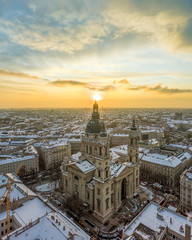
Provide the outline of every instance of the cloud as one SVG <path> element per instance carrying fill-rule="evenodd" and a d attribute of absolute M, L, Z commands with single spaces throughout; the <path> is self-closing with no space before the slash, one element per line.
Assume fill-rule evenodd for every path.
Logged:
<path fill-rule="evenodd" d="M 85 82 L 73 80 L 61 80 L 59 79 L 55 81 L 49 83 L 48 85 L 50 85 L 58 87 L 64 87 L 68 85 L 68 86 L 72 86 L 83 87 L 92 91 L 107 91 L 114 90 L 115 88 L 115 86 L 111 85 L 97 86 L 93 84 L 90 84 Z"/>
<path fill-rule="evenodd" d="M 117 90 L 120 88 L 125 87 L 125 88 L 123 89 L 126 89 L 130 91 L 141 91 L 139 90 L 149 91 L 167 94 L 178 93 L 188 93 L 192 92 L 192 89 L 168 88 L 170 87 L 164 86 L 162 86 L 162 83 L 160 83 L 154 86 L 140 85 L 136 86 L 131 84 L 127 79 L 118 80 L 114 80 L 112 84 L 100 86 L 98 86 L 84 82 L 73 80 L 61 80 L 59 79 L 55 81 L 49 83 L 49 85 L 60 87 L 64 87 L 68 85 L 73 86 L 83 87 L 88 89 L 92 91 L 102 91 L 106 92 L 108 91 Z M 124 86 L 129 85 L 129 87 L 126 87 Z"/>
<path fill-rule="evenodd" d="M 15 72 L 3 69 L 0 69 L 0 76 L 7 77 L 12 77 L 23 78 L 34 79 L 38 79 L 40 78 L 36 76 L 32 76 L 25 73 Z"/>
<path fill-rule="evenodd" d="M 102 1 L 92 4 L 85 0 L 81 5 L 78 1 L 66 2 L 66 3 L 57 0 L 53 3 L 49 0 L 46 5 L 44 0 L 40 5 L 37 1 L 32 4 L 23 2 L 22 9 L 19 4 L 15 9 L 10 6 L 6 8 L 6 2 L 2 3 L 4 8 L 8 13 L 6 17 L 2 9 L 2 19 L 0 22 L 0 31 L 7 35 L 12 42 L 36 50 L 43 52 L 50 51 L 55 51 L 68 54 L 72 54 L 78 51 L 81 51 L 95 45 L 104 46 L 106 41 L 113 40 L 115 45 L 117 39 L 125 37 L 127 40 L 133 37 L 134 42 L 139 42 L 139 44 L 152 43 L 155 45 L 158 43 L 164 47 L 176 51 L 178 50 L 192 52 L 191 32 L 192 4 L 191 0 L 172 0 L 168 1 L 148 0 L 144 1 L 118 0 L 106 1 L 106 4 Z M 7 16 L 12 15 L 11 21 Z"/>
<path fill-rule="evenodd" d="M 127 79 L 124 79 L 120 80 L 115 80 L 114 79 L 113 84 L 125 84 L 129 85 L 130 83 Z"/>
<path fill-rule="evenodd" d="M 8 35 L 12 42 L 25 46 L 31 49 L 36 50 L 43 52 L 50 51 L 55 51 L 63 53 L 72 54 L 77 51 L 79 51 L 90 45 L 92 45 L 102 41 L 108 35 L 109 29 L 109 25 L 102 25 L 102 20 L 98 19 L 94 21 L 89 19 L 83 23 L 78 23 L 73 26 L 68 25 L 64 25 L 61 27 L 59 23 L 53 26 L 51 21 L 49 25 L 45 24 L 33 24 L 25 25 L 21 22 L 16 23 L 8 21 L 0 21 L 0 30 Z"/>
<path fill-rule="evenodd" d="M 166 94 L 183 93 L 188 93 L 192 92 L 192 89 L 186 89 L 174 88 L 170 88 L 166 86 L 162 86 L 162 83 L 160 83 L 154 86 L 132 86 L 128 88 L 127 89 L 127 90 L 138 91 L 142 90 L 156 92 Z"/>
<path fill-rule="evenodd" d="M 89 90 L 98 91 L 102 91 L 106 92 L 109 91 L 114 90 L 117 88 L 115 86 L 111 85 L 107 85 L 105 86 L 99 87 L 89 86 L 88 88 Z"/>
<path fill-rule="evenodd" d="M 62 80 L 58 79 L 58 80 L 51 82 L 48 84 L 50 85 L 62 87 L 65 87 L 66 85 L 77 86 L 82 86 L 87 87 L 88 85 L 87 83 L 74 80 Z"/>
<path fill-rule="evenodd" d="M 147 89 L 147 86 L 132 86 L 128 88 L 127 89 L 127 90 L 136 91 L 140 90 Z"/>
<path fill-rule="evenodd" d="M 154 91 L 156 92 L 169 94 L 170 93 L 188 93 L 192 92 L 192 89 L 188 89 L 172 88 L 168 88 L 167 86 L 163 87 L 161 83 L 157 84 L 157 85 L 152 87 L 148 87 L 146 88 L 148 92 L 149 91 Z"/>

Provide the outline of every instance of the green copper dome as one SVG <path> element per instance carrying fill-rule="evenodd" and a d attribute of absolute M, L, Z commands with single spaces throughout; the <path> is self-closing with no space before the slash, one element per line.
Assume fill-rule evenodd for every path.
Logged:
<path fill-rule="evenodd" d="M 86 131 L 85 132 L 89 134 L 101 134 L 99 135 L 103 137 L 107 136 L 105 129 L 105 127 L 104 123 L 100 118 L 98 110 L 98 105 L 96 101 L 95 102 L 93 106 L 93 111 L 91 120 L 89 121 L 86 127 Z"/>

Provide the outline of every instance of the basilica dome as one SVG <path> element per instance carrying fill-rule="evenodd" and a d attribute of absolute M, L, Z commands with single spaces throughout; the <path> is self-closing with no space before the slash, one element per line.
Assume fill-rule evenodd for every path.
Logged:
<path fill-rule="evenodd" d="M 95 102 L 93 106 L 93 110 L 92 117 L 88 123 L 86 127 L 86 131 L 84 131 L 88 134 L 100 134 L 100 136 L 105 137 L 107 136 L 105 129 L 105 127 L 104 123 L 100 118 L 98 110 L 98 105 L 96 101 Z"/>

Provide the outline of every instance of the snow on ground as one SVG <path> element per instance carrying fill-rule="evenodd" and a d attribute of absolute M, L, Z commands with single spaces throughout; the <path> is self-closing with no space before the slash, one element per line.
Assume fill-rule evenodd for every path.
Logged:
<path fill-rule="evenodd" d="M 58 181 L 54 181 L 52 182 L 46 183 L 38 186 L 35 188 L 36 190 L 42 192 L 46 192 L 54 190 L 54 189 L 59 187 L 59 182 Z"/>
<path fill-rule="evenodd" d="M 148 196 L 148 200 L 152 200 L 155 196 L 155 195 L 151 190 L 146 187 L 140 185 L 140 189 Z"/>

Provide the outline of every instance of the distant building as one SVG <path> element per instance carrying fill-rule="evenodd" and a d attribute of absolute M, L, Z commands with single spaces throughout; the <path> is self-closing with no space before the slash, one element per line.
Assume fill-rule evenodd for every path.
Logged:
<path fill-rule="evenodd" d="M 182 112 L 175 112 L 175 116 L 174 119 L 177 120 L 182 120 L 183 115 Z"/>
<path fill-rule="evenodd" d="M 156 139 L 162 137 L 163 133 L 157 131 L 157 130 L 150 129 L 148 130 L 140 130 L 140 140 L 143 141 L 147 141 L 151 139 Z"/>
<path fill-rule="evenodd" d="M 40 168 L 43 169 L 48 170 L 53 169 L 59 167 L 65 158 L 66 157 L 70 157 L 71 155 L 71 148 L 70 144 L 65 141 L 60 140 L 62 141 L 56 140 L 58 141 L 52 141 L 44 143 L 36 144 L 34 145 L 37 149 L 39 153 L 40 159 Z"/>
<path fill-rule="evenodd" d="M 192 210 L 192 167 L 188 168 L 190 169 L 185 170 L 181 176 L 180 181 L 180 201 L 181 207 L 184 212 L 191 212 Z"/>
<path fill-rule="evenodd" d="M 192 155 L 190 152 L 186 151 L 185 152 L 181 152 L 174 155 L 169 156 L 166 154 L 157 153 L 153 152 L 145 153 L 140 153 L 141 163 L 140 172 L 141 170 L 141 178 L 146 180 L 158 182 L 163 185 L 178 186 L 179 184 L 180 176 L 184 170 L 190 166 L 191 166 L 192 162 Z"/>
<path fill-rule="evenodd" d="M 77 139 L 73 138 L 72 139 L 68 139 L 68 142 L 71 146 L 71 154 L 74 154 L 80 151 L 81 143 L 81 139 L 75 138 Z"/>
<path fill-rule="evenodd" d="M 130 147 L 126 159 L 123 163 L 112 163 L 109 150 L 110 146 L 110 140 L 105 130 L 105 126 L 99 115 L 98 105 L 95 101 L 93 108 L 92 118 L 88 123 L 86 129 L 85 134 L 82 138 L 80 155 L 78 159 L 71 158 L 67 161 L 63 162 L 63 171 L 62 175 L 63 191 L 66 192 L 67 196 L 72 196 L 80 199 L 89 209 L 93 211 L 93 215 L 100 221 L 104 223 L 112 214 L 118 210 L 121 205 L 123 200 L 129 198 L 133 197 L 133 195 L 137 190 L 139 186 L 139 167 L 138 144 L 138 136 L 134 120 L 129 136 L 129 143 Z"/>
<path fill-rule="evenodd" d="M 128 134 L 113 134 L 110 138 L 110 146 L 112 147 L 120 145 L 128 144 L 128 140 L 129 136 Z"/>
<path fill-rule="evenodd" d="M 39 157 L 38 153 L 33 146 L 28 146 L 25 150 L 20 156 L 18 155 L 0 155 L 0 173 L 3 174 L 11 172 L 15 172 L 19 166 L 21 162 L 23 163 L 22 170 L 21 168 L 20 175 L 22 175 L 22 176 L 35 173 L 39 171 Z"/>
<path fill-rule="evenodd" d="M 178 186 L 180 180 L 180 176 L 184 170 L 190 167 L 192 163 L 192 154 L 190 150 L 185 146 L 172 144 L 167 146 L 170 146 L 156 151 L 155 149 L 150 149 L 139 147 L 140 167 L 140 178 L 144 180 L 159 182 L 160 184 L 174 186 Z M 118 146 L 110 149 L 111 152 L 114 152 L 120 156 L 120 160 L 123 161 L 126 159 L 127 151 L 127 145 L 121 145 L 123 146 Z"/>

